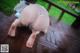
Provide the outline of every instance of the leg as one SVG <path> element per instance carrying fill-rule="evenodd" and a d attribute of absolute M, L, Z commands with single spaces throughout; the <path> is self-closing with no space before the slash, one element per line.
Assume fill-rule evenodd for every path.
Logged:
<path fill-rule="evenodd" d="M 32 33 L 26 43 L 26 46 L 30 48 L 32 48 L 37 35 L 38 33 L 39 35 L 40 31 L 32 31 Z"/>
<path fill-rule="evenodd" d="M 16 19 L 12 24 L 9 30 L 8 35 L 9 35 L 13 37 L 15 36 L 16 27 L 20 25 L 20 23 L 19 19 Z"/>

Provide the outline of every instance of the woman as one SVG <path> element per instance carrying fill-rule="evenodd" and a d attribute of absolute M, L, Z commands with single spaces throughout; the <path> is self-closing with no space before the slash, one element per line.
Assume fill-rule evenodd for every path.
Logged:
<path fill-rule="evenodd" d="M 36 37 L 40 32 L 44 32 L 46 34 L 49 27 L 50 19 L 49 21 L 49 16 L 47 11 L 43 6 L 36 4 L 30 4 L 23 9 L 22 10 L 19 16 L 19 18 L 14 21 L 11 26 L 9 30 L 8 34 L 13 37 L 15 36 L 15 31 L 17 26 L 21 26 L 26 25 L 24 26 L 29 26 L 32 31 L 32 33 L 26 43 L 26 46 L 30 48 L 32 48 Z"/>

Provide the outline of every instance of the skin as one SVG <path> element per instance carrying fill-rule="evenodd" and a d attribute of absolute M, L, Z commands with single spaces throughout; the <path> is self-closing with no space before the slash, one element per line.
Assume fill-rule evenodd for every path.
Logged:
<path fill-rule="evenodd" d="M 47 33 L 47 32 L 49 25 L 49 21 L 50 23 L 48 13 L 46 9 L 45 9 L 39 5 L 35 4 L 30 4 L 29 6 L 25 7 L 21 13 L 20 18 L 16 19 L 12 24 L 9 30 L 8 34 L 13 37 L 15 37 L 15 35 L 16 27 L 19 26 L 25 25 L 26 26 L 30 25 L 32 28 L 32 33 L 26 43 L 26 46 L 30 48 L 32 48 L 36 37 L 41 31 L 45 33 Z"/>

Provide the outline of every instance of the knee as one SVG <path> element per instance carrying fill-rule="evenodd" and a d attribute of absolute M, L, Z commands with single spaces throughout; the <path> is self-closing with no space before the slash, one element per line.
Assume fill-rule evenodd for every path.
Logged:
<path fill-rule="evenodd" d="M 19 25 L 20 22 L 19 19 L 16 19 L 12 24 L 12 26 L 16 26 Z"/>

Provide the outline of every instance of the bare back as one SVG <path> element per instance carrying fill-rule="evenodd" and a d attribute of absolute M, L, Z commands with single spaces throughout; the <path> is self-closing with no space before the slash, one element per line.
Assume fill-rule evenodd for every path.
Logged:
<path fill-rule="evenodd" d="M 29 6 L 25 7 L 21 13 L 21 14 L 20 18 L 19 18 L 22 24 L 28 26 L 26 25 L 31 24 L 32 27 L 36 30 L 44 31 L 42 29 L 48 28 L 49 24 L 49 18 L 47 10 L 43 7 L 37 4 L 30 4 Z"/>

